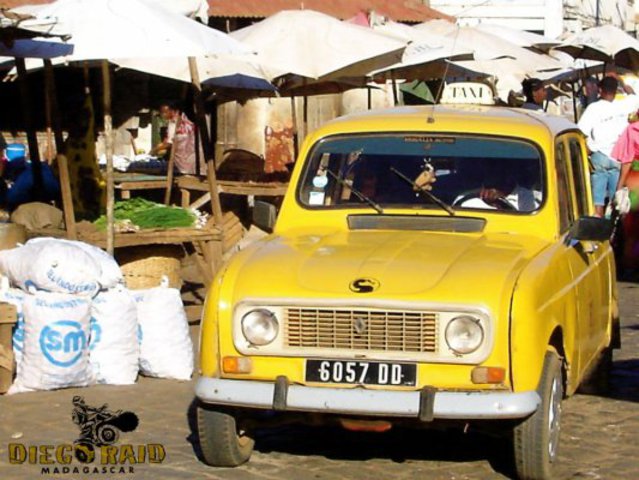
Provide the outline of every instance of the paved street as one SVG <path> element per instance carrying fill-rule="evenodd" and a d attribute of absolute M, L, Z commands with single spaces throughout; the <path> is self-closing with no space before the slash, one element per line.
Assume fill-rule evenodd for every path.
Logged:
<path fill-rule="evenodd" d="M 177 479 L 185 478 L 236 479 L 391 479 L 509 479 L 507 444 L 503 440 L 476 433 L 446 433 L 423 431 L 392 430 L 386 434 L 355 434 L 338 429 L 286 428 L 262 434 L 258 440 L 257 449 L 250 463 L 237 469 L 214 469 L 206 466 L 197 459 L 197 442 L 193 433 L 193 383 L 141 378 L 136 385 L 128 387 L 98 386 L 92 388 L 21 394 L 0 398 L 0 479 L 64 478 Z M 623 349 L 615 352 L 613 389 L 609 397 L 577 395 L 566 402 L 558 479 L 639 479 L 637 452 L 639 433 L 639 283 L 624 283 L 620 285 Z M 8 444 L 53 446 L 71 444 L 80 432 L 71 419 L 73 395 L 82 395 L 88 405 L 97 406 L 108 403 L 110 410 L 130 410 L 137 414 L 141 423 L 135 431 L 122 434 L 119 445 L 134 445 L 135 458 L 139 459 L 137 445 L 162 444 L 167 456 L 161 464 L 145 463 L 133 465 L 133 474 L 129 473 L 130 461 L 119 474 L 119 467 L 106 473 L 94 473 L 42 474 L 42 467 L 62 469 L 65 465 L 30 465 L 28 459 L 22 464 L 9 464 Z M 83 467 L 75 460 L 69 467 Z M 50 458 L 55 458 L 55 448 L 51 448 Z"/>

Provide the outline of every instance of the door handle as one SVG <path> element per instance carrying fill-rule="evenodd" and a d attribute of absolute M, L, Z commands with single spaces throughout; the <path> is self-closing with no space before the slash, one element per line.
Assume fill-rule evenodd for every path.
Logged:
<path fill-rule="evenodd" d="M 596 252 L 599 248 L 601 246 L 597 243 L 588 241 L 589 242 L 582 242 L 583 250 L 586 254 L 592 254 Z"/>

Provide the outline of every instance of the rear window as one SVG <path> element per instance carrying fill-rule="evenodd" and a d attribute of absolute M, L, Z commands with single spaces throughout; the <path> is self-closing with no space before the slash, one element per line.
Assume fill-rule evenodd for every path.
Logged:
<path fill-rule="evenodd" d="M 539 151 L 533 144 L 520 140 L 496 137 L 452 135 L 376 134 L 333 137 L 322 140 L 312 150 L 297 191 L 299 203 L 310 208 L 370 208 L 371 201 L 383 208 L 440 209 L 433 198 L 419 191 L 418 185 L 424 186 L 430 193 L 456 210 L 494 210 L 510 212 L 534 212 L 542 205 L 544 193 L 542 159 Z"/>

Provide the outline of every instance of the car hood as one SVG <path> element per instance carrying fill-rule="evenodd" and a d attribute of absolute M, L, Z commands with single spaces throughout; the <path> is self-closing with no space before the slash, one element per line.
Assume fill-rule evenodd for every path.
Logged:
<path fill-rule="evenodd" d="M 235 278 L 236 291 L 242 295 L 274 297 L 350 297 L 357 295 L 363 297 L 418 297 L 425 300 L 454 299 L 485 299 L 489 291 L 499 296 L 505 288 L 512 287 L 519 272 L 530 257 L 545 244 L 538 238 L 515 236 L 504 233 L 480 234 L 386 231 L 357 231 L 309 235 L 271 237 L 252 246 L 243 257 Z"/>

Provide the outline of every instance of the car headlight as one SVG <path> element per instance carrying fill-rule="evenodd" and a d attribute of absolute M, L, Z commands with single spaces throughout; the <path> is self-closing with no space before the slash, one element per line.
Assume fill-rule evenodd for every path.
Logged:
<path fill-rule="evenodd" d="M 259 346 L 263 346 L 272 342 L 277 337 L 279 329 L 279 324 L 274 313 L 265 309 L 256 309 L 250 311 L 243 316 L 241 320 L 242 333 L 250 344 Z"/>
<path fill-rule="evenodd" d="M 445 328 L 445 340 L 450 349 L 459 354 L 468 354 L 473 352 L 479 348 L 483 341 L 484 337 L 484 330 L 480 323 L 479 319 L 471 316 L 460 316 L 452 319 Z"/>

